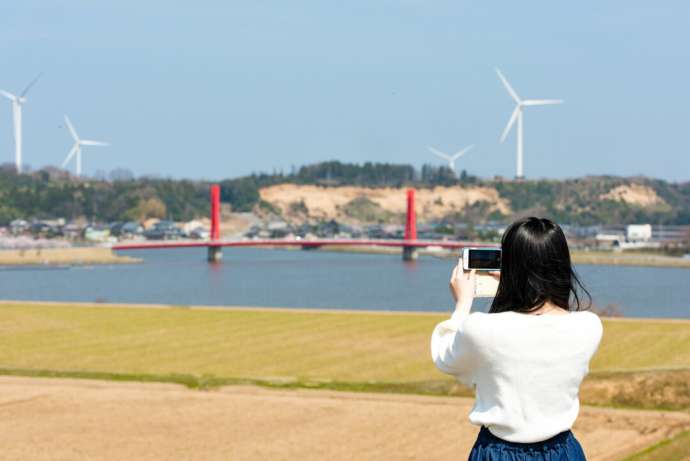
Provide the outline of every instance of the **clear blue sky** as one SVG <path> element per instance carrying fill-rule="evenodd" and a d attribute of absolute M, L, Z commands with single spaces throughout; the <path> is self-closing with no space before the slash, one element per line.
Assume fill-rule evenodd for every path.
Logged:
<path fill-rule="evenodd" d="M 570 177 L 588 174 L 645 175 L 679 181 L 690 181 L 690 3 L 684 0 L 657 2 L 634 0 L 571 2 L 537 1 L 524 2 L 439 0 L 253 1 L 66 1 L 24 0 L 1 3 L 0 15 L 0 88 L 17 92 L 41 70 L 46 73 L 29 94 L 24 116 L 26 162 L 35 167 L 60 164 L 72 143 L 62 124 L 62 114 L 69 114 L 82 137 L 112 141 L 113 147 L 88 149 L 83 160 L 86 174 L 125 166 L 138 174 L 217 179 L 326 160 L 421 163 L 437 161 L 425 149 L 429 144 L 450 152 L 471 143 L 477 146 L 458 166 L 481 176 L 514 175 L 515 137 L 500 145 L 498 139 L 514 105 L 492 69 L 499 66 L 523 98 L 565 98 L 565 105 L 533 108 L 525 116 L 525 172 L 527 177 Z M 0 162 L 13 160 L 10 105 L 4 98 L 0 103 Z"/>

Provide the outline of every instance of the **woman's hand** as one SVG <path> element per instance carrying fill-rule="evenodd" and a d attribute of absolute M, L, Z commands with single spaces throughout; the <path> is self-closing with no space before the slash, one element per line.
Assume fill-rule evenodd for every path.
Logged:
<path fill-rule="evenodd" d="M 476 270 L 464 271 L 462 258 L 460 258 L 452 273 L 449 286 L 452 296 L 456 303 L 456 307 L 460 306 L 465 307 L 471 307 L 474 297 L 475 288 Z"/>

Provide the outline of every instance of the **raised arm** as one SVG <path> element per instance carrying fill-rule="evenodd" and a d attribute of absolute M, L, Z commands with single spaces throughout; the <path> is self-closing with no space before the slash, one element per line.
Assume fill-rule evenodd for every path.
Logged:
<path fill-rule="evenodd" d="M 472 386 L 473 373 L 476 363 L 476 356 L 471 338 L 466 331 L 466 321 L 469 317 L 474 296 L 475 276 L 475 271 L 464 272 L 461 258 L 453 270 L 450 281 L 450 290 L 455 302 L 455 310 L 449 319 L 438 324 L 433 331 L 431 339 L 431 356 L 437 368 L 442 372 L 456 376 L 458 380 L 469 386 Z"/>

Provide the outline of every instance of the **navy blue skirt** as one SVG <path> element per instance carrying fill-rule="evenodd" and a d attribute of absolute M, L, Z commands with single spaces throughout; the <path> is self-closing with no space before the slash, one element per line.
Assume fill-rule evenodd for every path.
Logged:
<path fill-rule="evenodd" d="M 505 441 L 492 434 L 486 427 L 482 426 L 477 439 L 470 454 L 468 461 L 586 461 L 584 453 L 580 444 L 570 430 L 562 432 L 546 440 L 532 443 L 521 443 Z"/>

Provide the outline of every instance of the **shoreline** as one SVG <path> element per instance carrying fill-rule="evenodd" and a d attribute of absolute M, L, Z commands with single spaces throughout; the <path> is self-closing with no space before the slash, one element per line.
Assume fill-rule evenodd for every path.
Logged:
<path fill-rule="evenodd" d="M 620 253 L 597 251 L 583 251 L 575 250 L 571 252 L 572 262 L 577 265 L 599 265 L 645 267 L 686 268 L 690 268 L 690 259 L 654 254 Z M 317 250 L 337 253 L 394 254 L 400 254 L 400 249 L 383 247 L 362 247 L 352 246 L 344 247 L 324 245 Z M 435 250 L 420 248 L 417 253 L 421 256 L 432 256 L 444 259 L 456 258 L 459 251 Z"/>
<path fill-rule="evenodd" d="M 450 316 L 451 312 L 433 311 L 401 311 L 364 309 L 308 308 L 260 306 L 214 305 L 185 305 L 163 304 L 133 303 L 106 303 L 82 301 L 37 301 L 0 299 L 0 308 L 13 306 L 22 307 L 40 306 L 47 307 L 76 307 L 122 309 L 158 309 L 243 312 L 256 312 L 334 314 L 390 315 L 411 316 L 424 316 L 437 317 Z M 690 319 L 680 318 L 648 317 L 617 317 L 599 316 L 603 319 L 614 322 L 648 322 L 646 321 L 669 323 L 690 323 Z"/>
<path fill-rule="evenodd" d="M 676 257 L 654 254 L 619 253 L 572 251 L 572 259 L 574 264 L 589 265 L 633 266 L 640 267 L 679 268 L 690 268 L 690 259 L 686 258 Z"/>
<path fill-rule="evenodd" d="M 61 266 L 127 264 L 142 263 L 143 259 L 133 256 L 125 255 L 106 247 L 69 247 L 65 248 L 38 248 L 7 250 L 0 250 L 0 266 Z M 576 265 L 594 265 L 640 267 L 674 268 L 679 269 L 690 268 L 690 259 L 654 254 L 640 254 L 605 252 L 589 252 L 575 250 L 571 252 L 572 262 Z M 356 254 L 398 255 L 402 251 L 398 248 L 361 246 L 347 246 L 325 245 L 308 251 Z M 436 249 L 430 247 L 417 249 L 418 255 L 426 257 L 430 256 L 442 259 L 451 259 L 457 257 L 459 251 L 453 250 Z M 263 247 L 268 250 L 280 249 L 298 252 L 301 248 L 271 247 Z"/>
<path fill-rule="evenodd" d="M 115 254 L 110 248 L 102 247 L 68 247 L 66 248 L 41 248 L 0 250 L 0 266 L 57 266 L 90 265 L 129 264 L 142 263 L 142 259 L 130 256 L 126 256 Z"/>

